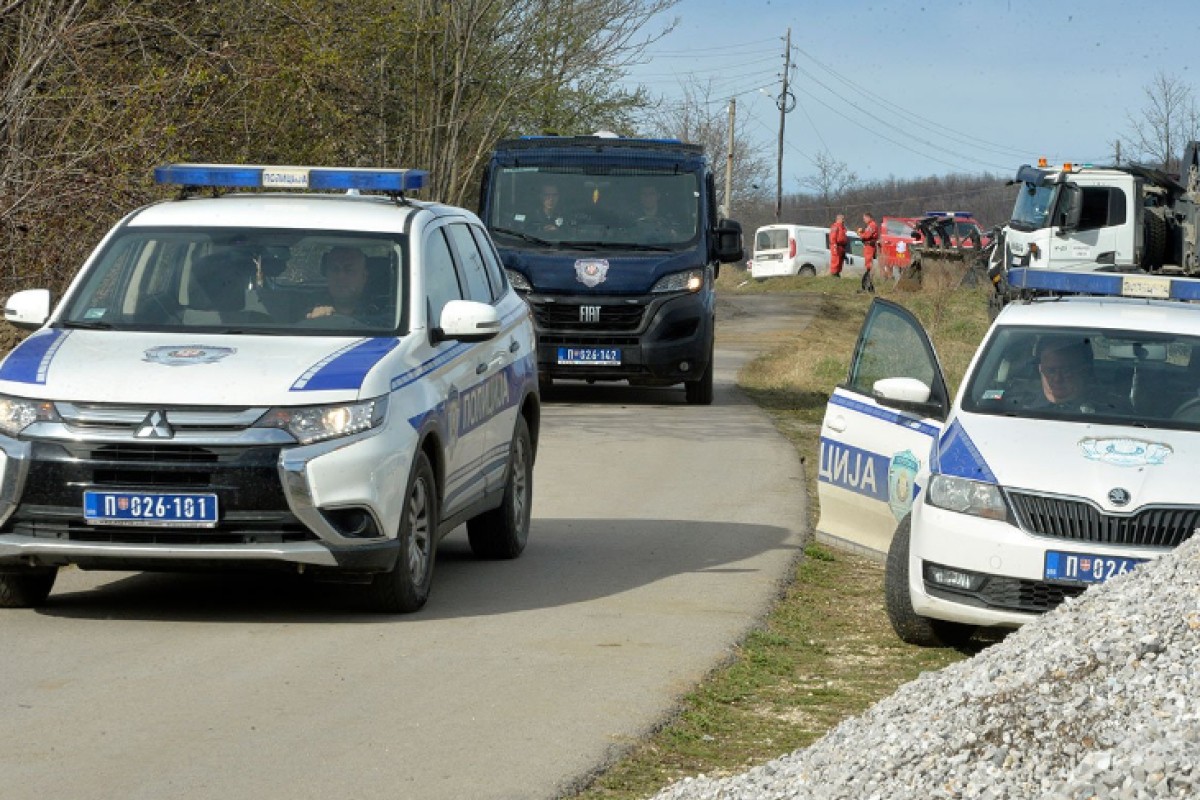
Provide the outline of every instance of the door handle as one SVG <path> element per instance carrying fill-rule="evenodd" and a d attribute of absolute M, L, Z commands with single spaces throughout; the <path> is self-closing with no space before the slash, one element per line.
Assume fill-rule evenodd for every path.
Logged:
<path fill-rule="evenodd" d="M 476 375 L 482 374 L 488 370 L 490 365 L 487 363 L 479 363 L 476 368 Z"/>
<path fill-rule="evenodd" d="M 839 433 L 844 431 L 846 427 L 846 423 L 845 418 L 839 415 L 829 420 L 826 426 L 831 430 Z"/>
<path fill-rule="evenodd" d="M 516 353 L 520 348 L 520 343 L 514 339 L 510 344 L 509 349 L 509 353 Z"/>

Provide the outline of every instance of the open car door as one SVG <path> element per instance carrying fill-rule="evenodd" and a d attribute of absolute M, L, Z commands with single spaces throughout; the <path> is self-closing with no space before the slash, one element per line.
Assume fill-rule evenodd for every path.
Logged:
<path fill-rule="evenodd" d="M 922 489 L 928 472 L 929 455 L 941 432 L 950 407 L 950 399 L 938 359 L 926 332 L 908 309 L 886 300 L 876 298 L 870 306 L 857 341 L 846 382 L 837 386 L 829 400 L 821 428 L 818 485 L 820 512 L 816 538 L 885 557 L 897 522 L 905 516 Z"/>

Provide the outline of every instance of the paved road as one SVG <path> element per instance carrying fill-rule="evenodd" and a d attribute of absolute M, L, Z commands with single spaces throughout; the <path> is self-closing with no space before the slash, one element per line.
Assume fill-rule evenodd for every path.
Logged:
<path fill-rule="evenodd" d="M 728 655 L 734 642 L 766 611 L 798 554 L 805 515 L 802 469 L 795 451 L 731 385 L 736 369 L 772 330 L 805 323 L 804 304 L 766 295 L 721 301 L 716 402 L 710 407 L 685 406 L 682 389 L 635 391 L 623 386 L 568 386 L 549 397 L 536 476 L 535 520 L 527 553 L 512 563 L 475 562 L 461 530 L 446 539 L 439 553 L 433 595 L 424 612 L 402 618 L 357 614 L 344 587 L 312 586 L 285 576 L 158 575 L 64 571 L 49 604 L 41 610 L 0 612 L 0 772 L 5 800 L 176 798 L 348 798 L 550 798 L 569 788 L 649 730 L 703 675 Z"/>

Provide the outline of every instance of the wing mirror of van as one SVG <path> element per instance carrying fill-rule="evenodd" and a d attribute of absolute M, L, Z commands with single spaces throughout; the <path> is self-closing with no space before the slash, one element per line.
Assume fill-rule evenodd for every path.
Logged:
<path fill-rule="evenodd" d="M 730 263 L 741 261 L 744 257 L 742 228 L 739 222 L 729 219 L 722 218 L 718 222 L 715 232 L 716 240 L 716 260 L 722 263 Z"/>
<path fill-rule="evenodd" d="M 440 318 L 440 326 L 432 328 L 432 336 L 434 343 L 449 340 L 468 342 L 481 342 L 494 338 L 502 328 L 497 309 L 490 305 L 478 302 L 465 300 L 451 300 L 443 307 Z"/>
<path fill-rule="evenodd" d="M 48 289 L 32 289 L 17 292 L 12 295 L 5 304 L 4 313 L 5 320 L 16 327 L 26 330 L 35 330 L 44 325 L 50 314 L 51 306 L 51 295 Z"/>

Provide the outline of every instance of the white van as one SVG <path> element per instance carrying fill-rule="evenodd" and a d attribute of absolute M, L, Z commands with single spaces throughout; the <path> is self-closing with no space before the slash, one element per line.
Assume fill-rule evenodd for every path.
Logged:
<path fill-rule="evenodd" d="M 830 267 L 830 253 L 828 241 L 828 229 L 823 227 L 788 224 L 774 224 L 757 228 L 751 267 L 751 277 L 759 280 L 771 277 L 804 275 L 811 276 L 828 274 Z M 854 231 L 848 231 L 850 241 L 843 271 L 844 275 L 862 275 L 861 243 Z M 856 252 L 861 256 L 856 259 L 852 254 Z"/>

